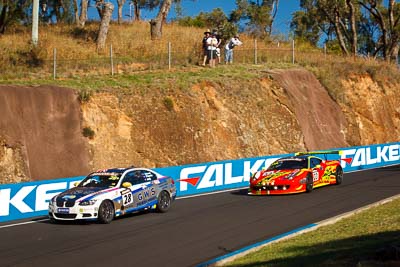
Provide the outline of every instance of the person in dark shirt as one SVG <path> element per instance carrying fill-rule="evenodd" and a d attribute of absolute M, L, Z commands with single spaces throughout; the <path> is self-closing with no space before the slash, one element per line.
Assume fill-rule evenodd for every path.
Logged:
<path fill-rule="evenodd" d="M 208 47 L 207 40 L 210 37 L 211 33 L 209 29 L 208 29 L 204 32 L 204 36 L 202 41 L 203 57 L 203 61 L 202 66 L 205 66 L 207 62 Z"/>

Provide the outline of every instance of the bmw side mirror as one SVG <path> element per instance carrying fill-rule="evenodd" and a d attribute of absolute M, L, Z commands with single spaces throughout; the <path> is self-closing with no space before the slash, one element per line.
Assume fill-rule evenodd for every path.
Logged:
<path fill-rule="evenodd" d="M 133 185 L 129 182 L 124 182 L 122 185 L 122 187 L 127 188 L 131 187 Z"/>

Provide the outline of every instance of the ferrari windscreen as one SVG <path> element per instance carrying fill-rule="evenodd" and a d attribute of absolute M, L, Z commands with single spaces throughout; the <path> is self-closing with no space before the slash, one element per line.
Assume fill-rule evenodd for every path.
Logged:
<path fill-rule="evenodd" d="M 271 164 L 268 170 L 281 170 L 300 169 L 306 168 L 308 167 L 308 163 L 307 159 L 280 159 Z"/>

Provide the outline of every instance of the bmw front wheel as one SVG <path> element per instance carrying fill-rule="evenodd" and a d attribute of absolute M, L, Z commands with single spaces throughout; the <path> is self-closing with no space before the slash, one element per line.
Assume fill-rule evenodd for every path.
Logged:
<path fill-rule="evenodd" d="M 112 203 L 112 202 L 105 200 L 107 201 L 103 201 L 100 206 L 98 212 L 98 220 L 99 222 L 104 224 L 108 224 L 113 220 L 114 216 L 114 207 Z"/>

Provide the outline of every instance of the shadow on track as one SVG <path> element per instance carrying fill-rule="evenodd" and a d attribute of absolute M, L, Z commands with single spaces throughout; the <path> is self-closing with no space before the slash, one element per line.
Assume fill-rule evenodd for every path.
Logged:
<path fill-rule="evenodd" d="M 290 267 L 293 266 L 400 266 L 400 231 L 389 231 L 379 233 L 359 236 L 331 241 L 326 243 L 314 244 L 309 246 L 290 245 L 284 249 L 296 252 L 297 256 L 281 258 L 273 258 L 270 260 L 265 260 L 243 264 L 239 264 L 235 265 L 231 264 L 228 266 L 235 267 L 280 266 Z"/>

